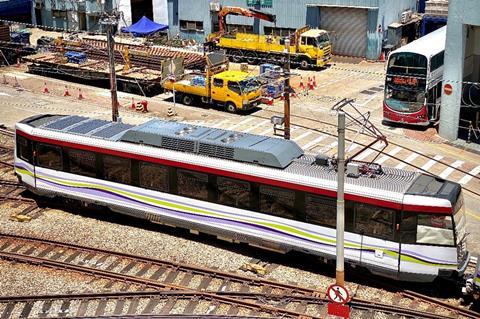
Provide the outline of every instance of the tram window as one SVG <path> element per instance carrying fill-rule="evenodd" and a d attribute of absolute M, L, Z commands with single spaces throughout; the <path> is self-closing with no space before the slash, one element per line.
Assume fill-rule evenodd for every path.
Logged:
<path fill-rule="evenodd" d="M 280 188 L 265 186 L 261 185 L 260 188 L 260 211 L 264 213 L 278 216 L 291 219 L 295 219 L 296 217 L 294 206 L 295 198 L 295 194 L 293 191 L 281 189 Z"/>
<path fill-rule="evenodd" d="M 130 159 L 113 156 L 107 155 L 103 155 L 103 166 L 104 178 L 109 181 L 127 184 L 131 184 L 131 164 Z"/>
<path fill-rule="evenodd" d="M 305 212 L 306 216 L 306 221 L 310 223 L 322 225 L 332 227 L 336 227 L 336 216 L 337 212 L 336 205 L 335 201 L 331 199 L 315 195 L 307 194 L 306 197 L 306 208 Z"/>
<path fill-rule="evenodd" d="M 177 172 L 177 180 L 178 194 L 189 197 L 204 200 L 208 200 L 208 175 L 200 173 L 184 170 L 179 169 Z"/>
<path fill-rule="evenodd" d="M 32 163 L 32 155 L 31 142 L 25 138 L 21 136 L 17 135 L 17 141 L 16 145 L 17 151 L 17 157 L 18 157 L 25 161 L 29 163 Z"/>
<path fill-rule="evenodd" d="M 417 233 L 416 238 L 417 243 L 431 244 L 444 245 L 454 245 L 454 238 L 452 220 L 452 216 L 438 215 L 419 214 L 418 217 Z"/>
<path fill-rule="evenodd" d="M 68 155 L 69 171 L 70 173 L 82 175 L 90 177 L 96 177 L 96 158 L 95 153 L 86 151 L 70 149 L 67 149 L 66 152 Z"/>
<path fill-rule="evenodd" d="M 402 215 L 401 223 L 400 227 L 401 239 L 401 243 L 410 244 L 415 243 L 416 241 L 417 216 L 417 214 L 415 213 L 407 212 L 403 212 Z"/>
<path fill-rule="evenodd" d="M 60 171 L 63 170 L 62 152 L 60 147 L 38 143 L 36 148 L 37 150 L 37 162 L 38 166 Z"/>
<path fill-rule="evenodd" d="M 394 221 L 394 211 L 379 207 L 373 206 L 366 204 L 357 203 L 355 209 L 355 232 L 365 234 L 363 235 L 387 239 L 393 239 Z"/>
<path fill-rule="evenodd" d="M 250 197 L 251 190 L 250 183 L 242 181 L 221 177 L 217 177 L 217 183 L 218 203 L 230 206 L 241 208 L 251 208 Z"/>
<path fill-rule="evenodd" d="M 162 191 L 167 192 L 169 191 L 169 178 L 168 167 L 163 166 L 155 164 L 144 162 L 140 162 L 139 175 L 139 181 L 140 187 Z"/>

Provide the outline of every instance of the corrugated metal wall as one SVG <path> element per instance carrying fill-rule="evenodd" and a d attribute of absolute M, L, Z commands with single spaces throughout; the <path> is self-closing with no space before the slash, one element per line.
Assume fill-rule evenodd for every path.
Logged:
<path fill-rule="evenodd" d="M 364 57 L 366 56 L 367 40 L 367 9 L 338 7 L 322 7 L 320 10 L 320 24 L 321 28 L 330 32 L 333 49 L 333 54 L 342 55 Z"/>

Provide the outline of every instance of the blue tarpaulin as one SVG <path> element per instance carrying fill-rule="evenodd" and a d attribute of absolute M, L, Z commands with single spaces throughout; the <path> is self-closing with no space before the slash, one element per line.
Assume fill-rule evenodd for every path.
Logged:
<path fill-rule="evenodd" d="M 0 18 L 13 18 L 13 20 L 16 16 L 25 15 L 30 15 L 31 13 L 31 9 L 32 1 L 30 0 L 10 0 L 6 1 L 0 1 Z"/>
<path fill-rule="evenodd" d="M 123 27 L 121 28 L 121 32 L 127 33 L 131 33 L 135 36 L 138 37 L 150 35 L 159 31 L 163 31 L 167 29 L 168 29 L 168 25 L 159 24 L 150 20 L 147 17 L 143 16 L 140 20 L 128 27 Z"/>

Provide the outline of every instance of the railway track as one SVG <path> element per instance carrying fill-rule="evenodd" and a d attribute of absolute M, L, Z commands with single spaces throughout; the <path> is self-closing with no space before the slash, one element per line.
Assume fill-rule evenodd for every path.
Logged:
<path fill-rule="evenodd" d="M 125 292 L 94 294 L 75 294 L 34 296 L 0 297 L 0 311 L 2 319 L 17 318 L 36 318 L 40 317 L 57 318 L 65 317 L 76 318 L 83 317 L 95 318 L 123 316 L 133 318 L 156 315 L 163 316 L 181 315 L 186 316 L 234 316 L 299 318 L 303 314 L 286 309 L 258 304 L 249 301 L 231 298 L 199 291 L 155 291 L 151 292 Z"/>
<path fill-rule="evenodd" d="M 263 316 L 289 318 L 317 318 L 313 315 L 305 315 L 306 307 L 311 307 L 315 303 L 316 307 L 320 309 L 321 316 L 325 315 L 325 300 L 313 300 L 306 298 L 292 298 L 285 296 L 260 296 L 253 294 L 242 294 L 241 300 L 203 292 L 185 291 L 144 291 L 142 292 L 120 292 L 27 296 L 0 297 L 0 315 L 2 319 L 19 318 L 36 318 L 44 316 L 50 318 L 63 317 L 67 316 L 71 318 L 80 317 L 98 318 L 114 316 L 134 317 L 145 316 L 164 316 L 178 314 L 185 316 L 230 316 L 238 316 L 259 317 Z M 381 313 L 407 317 L 438 319 L 445 319 L 450 317 L 402 308 L 364 301 L 352 301 L 350 305 L 353 317 L 360 318 L 370 318 L 377 313 Z M 288 310 L 294 306 L 298 307 L 302 312 Z"/>
<path fill-rule="evenodd" d="M 314 289 L 285 284 L 260 278 L 254 278 L 238 274 L 177 263 L 99 249 L 21 236 L 0 234 L 0 258 L 20 262 L 76 272 L 109 280 L 104 289 L 108 289 L 119 282 L 128 283 L 159 291 L 179 291 L 202 292 L 235 300 L 239 299 L 248 303 L 284 309 L 310 317 L 321 317 L 326 314 L 324 294 Z M 368 310 L 372 312 L 384 312 L 428 318 L 441 318 L 454 317 L 477 318 L 479 314 L 465 309 L 449 305 L 432 298 L 411 292 L 403 292 L 398 299 L 398 305 L 377 303 L 354 298 L 351 302 L 351 308 L 360 313 Z M 427 313 L 421 309 L 430 308 L 434 310 L 440 306 L 449 316 Z M 405 300 L 412 300 L 409 307 L 401 306 Z"/>
<path fill-rule="evenodd" d="M 313 131 L 329 135 L 337 138 L 336 129 L 336 124 L 304 116 L 293 115 L 290 117 L 313 122 L 309 125 L 295 124 L 295 126 L 308 130 L 313 130 Z M 399 147 L 414 154 L 418 157 L 422 157 L 433 163 L 437 163 L 442 165 L 446 168 L 449 168 L 465 175 L 470 176 L 473 180 L 480 181 L 480 177 L 472 174 L 470 172 L 458 167 L 452 166 L 452 165 L 434 157 L 427 155 L 412 148 L 403 145 L 399 143 L 389 141 L 389 144 L 395 146 Z M 419 166 L 409 162 L 395 155 L 391 155 L 384 151 L 377 150 L 381 154 L 389 157 L 420 171 L 428 173 L 428 171 Z M 464 185 L 462 185 L 462 188 L 472 194 L 480 197 L 480 191 Z M 252 114 L 251 116 L 264 120 L 268 120 L 271 118 L 265 116 Z M 280 115 L 283 113 L 270 110 L 265 110 L 265 112 L 273 113 L 275 115 Z M 367 146 L 367 143 L 362 143 L 355 139 L 355 143 L 361 146 Z M 358 134 L 357 131 L 347 127 L 347 132 Z M 346 142 L 353 142 L 352 138 L 346 138 Z M 371 137 L 364 133 L 360 133 L 361 135 Z"/>

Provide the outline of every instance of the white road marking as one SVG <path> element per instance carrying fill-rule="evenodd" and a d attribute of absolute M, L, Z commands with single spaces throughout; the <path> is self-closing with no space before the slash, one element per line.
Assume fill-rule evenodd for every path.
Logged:
<path fill-rule="evenodd" d="M 311 147 L 317 144 L 323 140 L 328 136 L 326 135 L 322 135 L 312 141 L 301 147 L 305 150 L 307 150 Z"/>
<path fill-rule="evenodd" d="M 233 125 L 226 129 L 227 130 L 234 130 L 238 127 L 240 127 L 240 126 L 248 123 L 256 119 L 254 117 L 250 117 L 246 119 L 245 119 L 242 121 Z"/>
<path fill-rule="evenodd" d="M 425 164 L 421 167 L 421 170 L 428 171 L 434 165 L 444 157 L 441 155 L 437 155 L 432 159 L 430 160 Z"/>
<path fill-rule="evenodd" d="M 455 169 L 456 168 L 461 167 L 464 163 L 464 161 L 457 160 L 443 171 L 439 176 L 441 178 L 446 179 Z"/>
<path fill-rule="evenodd" d="M 247 133 L 252 131 L 259 127 L 260 127 L 270 122 L 270 120 L 265 120 L 261 122 L 242 131 L 243 133 Z"/>
<path fill-rule="evenodd" d="M 387 154 L 389 155 L 384 155 L 376 161 L 374 162 L 380 165 L 382 164 L 390 158 L 394 156 L 402 150 L 402 148 L 397 146 L 389 152 Z"/>
<path fill-rule="evenodd" d="M 364 151 L 363 152 L 353 159 L 354 160 L 362 161 L 363 160 L 376 151 L 377 150 L 372 149 L 368 149 Z"/>
<path fill-rule="evenodd" d="M 223 120 L 219 122 L 218 122 L 210 127 L 214 128 L 218 128 L 225 124 L 225 123 L 229 121 L 226 119 L 224 120 Z"/>
<path fill-rule="evenodd" d="M 310 131 L 308 131 L 299 136 L 293 139 L 293 141 L 297 142 L 302 139 L 312 134 L 312 132 Z"/>
<path fill-rule="evenodd" d="M 0 95 L 3 96 L 10 96 L 12 95 L 2 92 L 0 92 Z"/>
<path fill-rule="evenodd" d="M 264 131 L 258 134 L 261 135 L 265 135 L 269 134 L 267 135 L 273 134 L 273 127 L 269 128 Z"/>
<path fill-rule="evenodd" d="M 326 146 L 322 148 L 317 152 L 319 153 L 325 153 L 336 147 L 338 145 L 338 141 L 335 141 Z"/>
<path fill-rule="evenodd" d="M 346 153 L 351 152 L 356 149 L 359 148 L 360 145 L 359 145 L 355 143 L 353 144 L 349 144 L 346 149 L 345 151 Z"/>
<path fill-rule="evenodd" d="M 480 173 L 480 165 L 476 167 L 468 173 L 472 175 L 466 175 L 461 179 L 460 179 L 459 183 L 463 185 L 467 184 L 468 182 Z"/>
<path fill-rule="evenodd" d="M 395 168 L 399 169 L 403 169 L 405 167 L 419 156 L 420 155 L 416 153 L 412 153 L 410 156 L 405 159 L 405 162 L 402 162 L 398 164 Z"/>

